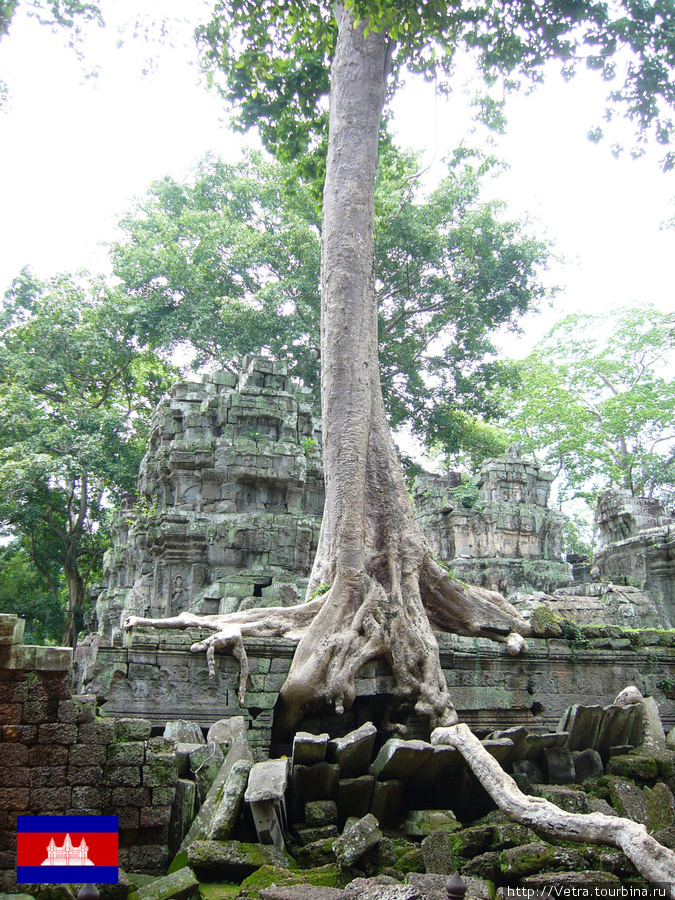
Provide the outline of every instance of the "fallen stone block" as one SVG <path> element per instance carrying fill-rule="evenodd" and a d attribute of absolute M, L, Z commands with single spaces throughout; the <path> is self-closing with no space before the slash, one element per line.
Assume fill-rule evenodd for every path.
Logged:
<path fill-rule="evenodd" d="M 448 832 L 459 830 L 462 826 L 451 810 L 413 810 L 408 813 L 403 823 L 403 827 L 406 835 L 412 837 L 424 837 L 439 829 Z"/>
<path fill-rule="evenodd" d="M 444 830 L 435 830 L 422 840 L 422 849 L 426 874 L 432 874 L 451 875 L 455 870 L 454 859 L 451 844 L 448 833 Z"/>
<path fill-rule="evenodd" d="M 294 736 L 292 755 L 293 765 L 311 765 L 325 761 L 329 737 L 327 733 L 316 735 L 305 732 L 299 732 Z"/>
<path fill-rule="evenodd" d="M 216 743 L 203 745 L 189 754 L 189 767 L 195 778 L 200 799 L 203 803 L 210 790 L 224 762 L 225 758 L 221 749 Z"/>
<path fill-rule="evenodd" d="M 244 739 L 246 735 L 246 726 L 244 717 L 240 716 L 234 716 L 232 717 L 218 720 L 211 725 L 207 733 L 206 742 L 220 744 L 231 744 L 234 739 Z"/>
<path fill-rule="evenodd" d="M 260 891 L 260 900 L 356 900 L 355 895 L 343 889 L 303 884 L 299 884 L 291 886 L 273 886 Z"/>
<path fill-rule="evenodd" d="M 293 862 L 287 854 L 275 847 L 232 841 L 206 841 L 195 841 L 189 846 L 187 855 L 189 863 L 199 879 L 214 881 L 222 880 L 240 882 L 264 865 L 275 865 L 286 869 L 293 867 Z"/>
<path fill-rule="evenodd" d="M 675 799 L 672 791 L 664 782 L 659 782 L 652 788 L 645 787 L 644 792 L 647 804 L 647 831 L 651 833 L 675 826 Z"/>
<path fill-rule="evenodd" d="M 194 782 L 184 779 L 178 779 L 174 801 L 172 805 L 169 831 L 168 846 L 172 853 L 176 853 L 195 818 L 196 786 Z"/>
<path fill-rule="evenodd" d="M 271 844 L 284 849 L 283 826 L 286 817 L 285 808 L 285 791 L 287 786 L 290 763 L 288 759 L 267 761 L 255 764 L 251 771 L 245 797 L 246 802 L 250 804 L 258 839 L 263 844 Z"/>
<path fill-rule="evenodd" d="M 346 867 L 352 866 L 380 841 L 383 836 L 380 830 L 378 820 L 371 814 L 367 814 L 354 825 L 343 833 L 333 844 L 333 850 L 339 865 Z"/>
<path fill-rule="evenodd" d="M 177 742 L 185 743 L 202 744 L 206 744 L 201 727 L 196 723 L 183 720 L 174 720 L 166 724 L 163 735 L 165 739 L 173 740 Z"/>
<path fill-rule="evenodd" d="M 337 796 L 337 789 L 339 777 L 339 765 L 322 762 L 311 766 L 297 765 L 293 767 L 291 779 L 292 795 L 292 814 L 295 821 L 299 821 L 304 813 L 305 803 L 315 800 L 335 800 Z"/>
<path fill-rule="evenodd" d="M 340 771 L 340 778 L 352 778 L 367 774 L 370 763 L 377 730 L 373 724 L 368 722 L 341 738 L 334 739 L 329 742 L 327 752 L 327 758 L 329 762 L 338 764 Z"/>
<path fill-rule="evenodd" d="M 544 869 L 549 870 L 556 868 L 581 871 L 587 868 L 587 862 L 581 851 L 574 849 L 557 847 L 540 841 L 505 850 L 500 854 L 500 867 L 505 878 L 518 879 L 540 872 Z"/>
<path fill-rule="evenodd" d="M 552 747 L 544 750 L 543 753 L 545 764 L 545 774 L 548 783 L 558 785 L 569 784 L 575 782 L 575 771 L 571 753 L 566 747 Z"/>
<path fill-rule="evenodd" d="M 398 779 L 388 781 L 375 781 L 373 788 L 371 799 L 370 811 L 384 827 L 395 826 L 399 819 L 404 790 L 404 783 Z"/>
<path fill-rule="evenodd" d="M 373 775 L 379 781 L 397 780 L 405 782 L 411 778 L 415 772 L 434 752 L 433 746 L 426 742 L 417 740 L 405 741 L 397 738 L 393 738 L 386 742 L 369 768 L 369 774 Z"/>
<path fill-rule="evenodd" d="M 250 760 L 244 759 L 236 762 L 230 771 L 221 789 L 216 796 L 213 814 L 209 830 L 209 840 L 227 840 L 231 837 L 238 819 L 242 801 L 246 790 L 252 765 Z"/>
<path fill-rule="evenodd" d="M 331 824 L 329 825 L 308 827 L 298 825 L 294 826 L 293 830 L 300 846 L 307 846 L 314 843 L 337 839 L 339 833 L 336 825 Z"/>
<path fill-rule="evenodd" d="M 375 779 L 367 774 L 353 778 L 340 779 L 338 783 L 337 798 L 338 820 L 341 824 L 345 822 L 347 818 L 352 817 L 361 818 L 367 814 L 370 808 L 371 798 Z"/>
<path fill-rule="evenodd" d="M 576 783 L 581 784 L 589 780 L 596 779 L 604 774 L 604 768 L 600 754 L 596 751 L 591 749 L 580 751 L 576 751 L 572 752 L 572 756 L 574 768 L 574 779 Z"/>
<path fill-rule="evenodd" d="M 318 801 L 310 801 L 305 804 L 305 825 L 312 827 L 321 827 L 327 825 L 336 825 L 338 820 L 337 804 L 333 801 L 329 800 L 322 800 Z"/>
<path fill-rule="evenodd" d="M 236 739 L 232 744 L 225 760 L 208 794 L 181 845 L 180 850 L 185 851 L 191 843 L 200 840 L 204 840 L 209 832 L 211 820 L 214 813 L 218 791 L 221 785 L 225 783 L 230 772 L 236 762 L 245 759 L 253 763 L 253 755 L 247 740 Z"/>
<path fill-rule="evenodd" d="M 546 749 L 565 746 L 569 737 L 569 733 L 564 731 L 547 733 L 528 733 L 525 746 L 524 759 L 529 760 L 535 759 Z"/>
<path fill-rule="evenodd" d="M 199 883 L 191 867 L 185 867 L 169 875 L 154 880 L 130 895 L 133 900 L 188 900 L 198 892 Z"/>

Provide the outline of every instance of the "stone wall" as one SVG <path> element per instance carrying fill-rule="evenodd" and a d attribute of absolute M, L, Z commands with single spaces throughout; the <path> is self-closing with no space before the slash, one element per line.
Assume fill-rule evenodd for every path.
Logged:
<path fill-rule="evenodd" d="M 675 520 L 657 501 L 632 497 L 628 491 L 609 490 L 603 493 L 599 499 L 596 511 L 596 520 L 599 536 L 599 548 L 594 558 L 594 575 L 600 579 L 633 586 L 650 592 L 663 608 L 671 624 L 675 624 Z"/>
<path fill-rule="evenodd" d="M 320 455 L 320 421 L 314 414 L 311 391 L 291 384 L 285 364 L 258 357 L 248 357 L 239 376 L 220 371 L 197 382 L 179 382 L 155 410 L 151 421 L 148 449 L 139 471 L 139 500 L 129 496 L 113 523 L 113 547 L 104 558 L 106 585 L 96 604 L 97 621 L 93 629 L 106 636 L 119 633 L 120 619 L 130 614 L 164 618 L 186 610 L 205 613 L 225 613 L 252 606 L 285 605 L 301 602 L 316 548 L 323 505 L 323 480 Z"/>
<path fill-rule="evenodd" d="M 163 870 L 168 862 L 167 836 L 177 777 L 174 743 L 151 737 L 151 722 L 97 717 L 95 695 L 72 696 L 73 669 L 71 648 L 23 646 L 23 620 L 11 615 L 0 615 L 0 890 L 11 888 L 16 882 L 16 816 L 21 815 L 115 815 L 119 816 L 120 864 L 125 870 L 155 873 Z"/>
<path fill-rule="evenodd" d="M 645 696 L 656 696 L 666 728 L 675 726 L 675 705 L 664 692 L 675 676 L 675 633 L 650 630 L 629 633 L 616 626 L 591 626 L 584 631 L 584 643 L 571 644 L 561 639 L 528 639 L 528 651 L 522 656 L 510 657 L 502 645 L 488 640 L 438 634 L 441 662 L 450 693 L 462 720 L 483 732 L 518 724 L 554 729 L 563 712 L 574 703 L 607 705 L 629 684 L 635 684 Z M 237 707 L 238 666 L 230 656 L 216 655 L 217 677 L 209 679 L 204 654 L 191 655 L 186 648 L 198 635 L 135 629 L 132 648 L 99 647 L 86 689 L 102 691 L 107 699 L 101 710 L 110 715 L 138 715 L 161 724 L 172 718 L 186 718 L 206 727 L 222 717 L 245 715 L 252 747 L 268 752 L 276 702 L 296 645 L 292 640 L 245 639 L 252 675 L 244 709 Z M 374 661 L 363 666 L 356 680 L 357 696 L 353 709 L 340 718 L 329 713 L 305 721 L 300 728 L 318 733 L 343 734 L 367 720 L 379 721 L 395 684 L 385 661 Z M 428 737 L 425 725 L 412 717 L 410 736 Z"/>
<path fill-rule="evenodd" d="M 422 475 L 415 480 L 413 494 L 421 525 L 437 557 L 465 581 L 510 595 L 516 590 L 534 590 L 551 591 L 572 581 L 572 566 L 562 560 L 562 516 L 547 507 L 553 475 L 544 471 L 536 462 L 521 459 L 518 447 L 508 449 L 505 459 L 487 459 L 475 481 L 477 495 L 463 502 L 456 476 Z"/>

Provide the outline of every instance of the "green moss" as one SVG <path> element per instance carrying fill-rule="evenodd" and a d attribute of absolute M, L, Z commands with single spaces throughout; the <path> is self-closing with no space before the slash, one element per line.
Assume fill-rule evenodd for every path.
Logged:
<path fill-rule="evenodd" d="M 406 874 L 411 872 L 418 873 L 425 873 L 425 868 L 424 857 L 421 848 L 411 850 L 399 857 L 394 867 L 398 871 Z"/>
<path fill-rule="evenodd" d="M 333 864 L 328 864 L 322 866 L 304 870 L 302 873 L 307 883 L 315 886 L 334 887 L 342 887 L 344 884 L 344 877 L 339 867 Z"/>
<path fill-rule="evenodd" d="M 628 754 L 623 756 L 617 756 L 610 759 L 607 766 L 606 771 L 608 775 L 614 775 L 640 781 L 650 781 L 656 779 L 659 773 L 658 765 L 655 758 L 651 756 L 641 756 Z"/>
<path fill-rule="evenodd" d="M 535 636 L 544 638 L 553 637 L 561 637 L 563 633 L 560 617 L 548 606 L 543 605 L 538 607 L 533 611 L 530 622 Z"/>
<path fill-rule="evenodd" d="M 200 884 L 199 890 L 199 894 L 202 900 L 229 900 L 238 896 L 240 892 L 240 884 L 235 884 L 226 883 L 222 884 Z"/>
<path fill-rule="evenodd" d="M 240 888 L 240 896 L 250 898 L 257 898 L 260 891 L 274 884 L 278 887 L 306 883 L 303 874 L 280 867 L 269 865 L 264 865 L 255 872 L 242 881 Z M 206 898 L 206 900 L 212 900 L 212 898 Z"/>
<path fill-rule="evenodd" d="M 170 874 L 183 868 L 188 865 L 187 849 L 178 852 L 172 861 L 168 869 L 167 874 Z"/>

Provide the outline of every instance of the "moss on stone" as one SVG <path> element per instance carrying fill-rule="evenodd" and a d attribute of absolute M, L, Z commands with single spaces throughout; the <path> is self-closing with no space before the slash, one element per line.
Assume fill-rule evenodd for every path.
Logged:
<path fill-rule="evenodd" d="M 407 874 L 411 872 L 418 873 L 425 873 L 425 867 L 424 858 L 421 846 L 415 849 L 410 850 L 398 858 L 394 866 L 397 871 Z"/>
<path fill-rule="evenodd" d="M 240 884 L 224 883 L 222 884 L 200 884 L 199 893 L 201 900 L 229 900 L 238 896 L 240 892 Z"/>
<path fill-rule="evenodd" d="M 612 757 L 607 764 L 606 770 L 608 775 L 613 775 L 640 781 L 650 781 L 656 779 L 659 773 L 659 769 L 657 761 L 653 756 L 626 754 L 628 755 Z"/>
<path fill-rule="evenodd" d="M 551 637 L 561 637 L 563 633 L 559 616 L 548 606 L 543 605 L 536 608 L 531 615 L 530 623 L 536 637 L 546 638 Z"/>
<path fill-rule="evenodd" d="M 240 896 L 250 898 L 258 898 L 260 891 L 273 885 L 280 886 L 294 885 L 306 883 L 305 878 L 299 872 L 272 865 L 265 865 L 243 880 L 240 886 Z"/>

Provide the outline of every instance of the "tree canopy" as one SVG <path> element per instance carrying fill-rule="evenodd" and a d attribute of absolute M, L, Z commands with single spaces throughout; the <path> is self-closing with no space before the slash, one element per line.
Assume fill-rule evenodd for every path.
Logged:
<path fill-rule="evenodd" d="M 675 4 L 670 0 L 554 0 L 544 3 L 522 0 L 503 2 L 438 2 L 410 3 L 405 0 L 351 0 L 343 5 L 373 29 L 383 30 L 389 41 L 390 93 L 406 69 L 436 79 L 440 90 L 451 91 L 455 54 L 463 49 L 471 54 L 488 85 L 509 89 L 541 80 L 545 63 L 558 61 L 563 77 L 570 78 L 581 65 L 595 71 L 609 84 L 603 124 L 598 124 L 592 136 L 599 140 L 607 123 L 620 112 L 634 124 L 638 136 L 636 153 L 650 132 L 658 143 L 668 148 L 673 138 L 672 108 L 675 103 Z M 281 159 L 300 161 L 304 172 L 321 179 L 325 154 L 329 68 L 335 49 L 337 30 L 332 4 L 241 0 L 216 0 L 209 22 L 196 31 L 205 71 L 236 111 L 240 129 L 256 127 L 266 147 Z M 667 148 L 662 162 L 666 170 L 675 166 L 675 154 Z M 487 101 L 494 113 L 501 109 L 502 99 Z"/>
<path fill-rule="evenodd" d="M 140 458 L 144 448 L 146 417 L 169 383 L 170 368 L 150 353 L 139 348 L 121 313 L 119 300 L 102 283 L 84 276 L 59 276 L 42 283 L 26 271 L 16 279 L 5 296 L 0 323 L 0 527 L 30 559 L 54 597 L 59 597 L 62 577 L 68 592 L 68 614 L 62 640 L 73 644 L 81 627 L 86 587 L 107 545 L 106 525 L 110 503 L 115 494 L 134 489 Z"/>
<path fill-rule="evenodd" d="M 423 439 L 458 448 L 474 428 L 473 415 L 495 416 L 493 385 L 508 381 L 509 369 L 497 362 L 490 336 L 500 327 L 517 327 L 518 317 L 535 306 L 546 292 L 542 279 L 548 258 L 548 245 L 530 235 L 528 225 L 506 218 L 501 203 L 482 200 L 483 187 L 497 163 L 466 151 L 456 153 L 441 184 L 425 196 L 417 180 L 418 162 L 414 156 L 389 148 L 382 156 L 376 188 L 375 258 L 381 369 L 385 400 L 393 426 L 408 424 Z M 211 157 L 203 161 L 189 185 L 169 179 L 154 183 L 121 223 L 123 238 L 111 247 L 114 270 L 131 298 L 129 309 L 137 332 L 166 353 L 182 344 L 194 350 L 194 366 L 208 362 L 235 367 L 246 352 L 266 350 L 289 361 L 291 372 L 318 388 L 320 223 L 310 188 L 294 177 L 292 168 L 251 153 L 241 163 L 227 164 Z"/>
<path fill-rule="evenodd" d="M 672 503 L 675 463 L 675 317 L 646 304 L 616 311 L 613 315 L 572 315 L 561 320 L 526 359 L 517 364 L 523 380 L 518 392 L 504 399 L 506 407 L 513 410 L 507 425 L 526 450 L 534 452 L 553 471 L 559 474 L 561 500 L 581 496 L 593 502 L 597 491 L 615 484 L 639 496 L 655 497 Z"/>

